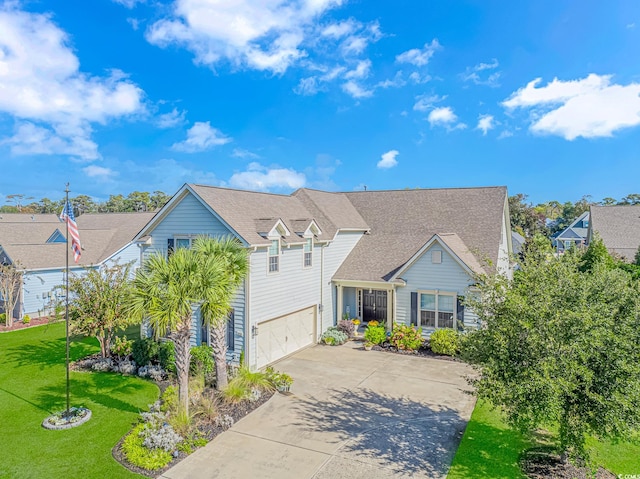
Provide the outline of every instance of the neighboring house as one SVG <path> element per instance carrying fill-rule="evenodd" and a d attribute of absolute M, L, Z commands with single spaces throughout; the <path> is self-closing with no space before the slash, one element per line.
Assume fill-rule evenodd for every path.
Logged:
<path fill-rule="evenodd" d="M 23 284 L 20 292 L 20 299 L 13 316 L 19 318 L 26 314 L 35 317 L 51 314 L 57 288 L 64 280 L 66 240 L 66 227 L 55 214 L 44 215 L 32 214 L 0 214 L 0 262 L 17 264 L 23 271 Z M 74 263 L 73 254 L 69 247 L 69 264 L 71 272 L 80 273 L 87 267 L 96 267 L 106 263 L 117 261 L 121 264 L 133 261 L 138 263 L 140 256 L 139 247 L 132 242 L 134 235 L 153 217 L 154 213 L 109 213 L 105 214 L 86 214 L 79 216 L 77 220 L 82 248 L 82 253 L 79 264 Z"/>
<path fill-rule="evenodd" d="M 143 257 L 155 252 L 166 254 L 174 248 L 189 247 L 197 235 L 234 236 L 249 250 L 249 275 L 233 301 L 233 311 L 228 323 L 229 356 L 234 361 L 244 350 L 246 363 L 255 368 L 260 368 L 316 342 L 322 333 L 344 315 L 366 321 L 376 319 L 390 328 L 394 322 L 419 325 L 427 332 L 440 328 L 455 328 L 460 324 L 476 327 L 476 316 L 462 305 L 461 298 L 472 291 L 476 276 L 496 270 L 510 275 L 511 237 L 506 187 L 333 193 L 301 188 L 289 196 L 187 184 L 182 187 L 137 236 L 135 241 L 143 247 Z M 194 343 L 208 342 L 208 332 L 197 311 L 194 317 Z"/>
<path fill-rule="evenodd" d="M 572 247 L 579 247 L 587 245 L 588 232 L 590 219 L 590 213 L 587 211 L 582 214 L 577 218 L 566 228 L 552 237 L 552 245 L 560 254 Z"/>
<path fill-rule="evenodd" d="M 513 252 L 514 255 L 518 255 L 523 251 L 526 240 L 525 237 L 514 231 L 511 232 Z"/>
<path fill-rule="evenodd" d="M 611 253 L 619 256 L 628 262 L 633 262 L 636 254 L 640 245 L 640 205 L 600 206 L 591 206 L 591 224 L 589 230 L 589 240 L 591 240 L 596 232 L 602 239 L 604 244 Z"/>

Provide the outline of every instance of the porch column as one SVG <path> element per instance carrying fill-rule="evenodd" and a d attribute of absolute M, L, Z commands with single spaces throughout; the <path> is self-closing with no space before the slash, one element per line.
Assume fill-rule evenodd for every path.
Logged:
<path fill-rule="evenodd" d="M 396 305 L 395 288 L 388 291 L 389 303 L 387 309 L 388 312 L 387 317 L 387 331 L 392 331 L 396 315 Z"/>
<path fill-rule="evenodd" d="M 342 317 L 343 305 L 343 286 L 339 284 L 337 286 L 337 301 L 336 322 L 335 324 L 340 321 Z"/>

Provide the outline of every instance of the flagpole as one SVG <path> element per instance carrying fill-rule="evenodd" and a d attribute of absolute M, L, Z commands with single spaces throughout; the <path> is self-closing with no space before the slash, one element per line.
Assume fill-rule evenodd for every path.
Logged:
<path fill-rule="evenodd" d="M 69 351 L 70 347 L 69 334 L 69 221 L 67 218 L 66 225 L 66 279 L 65 284 L 66 288 L 65 303 L 66 342 L 66 417 L 70 417 L 70 372 Z M 65 191 L 66 195 L 65 210 L 69 205 L 69 183 L 66 183 Z"/>

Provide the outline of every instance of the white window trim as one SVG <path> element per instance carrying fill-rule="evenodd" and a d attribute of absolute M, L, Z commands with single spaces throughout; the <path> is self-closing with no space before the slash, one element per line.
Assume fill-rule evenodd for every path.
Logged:
<path fill-rule="evenodd" d="M 271 243 L 267 249 L 267 273 L 270 275 L 277 274 L 280 272 L 281 260 L 280 262 L 281 254 L 281 241 L 278 237 L 278 239 L 271 239 L 272 242 L 277 240 L 278 244 L 278 251 L 277 255 L 271 255 Z M 276 257 L 278 258 L 278 265 L 277 270 L 271 271 L 271 258 Z"/>
<path fill-rule="evenodd" d="M 193 235 L 175 235 L 173 236 L 174 244 L 174 251 L 179 248 L 178 247 L 178 241 L 181 240 L 187 240 L 189 241 L 189 245 L 188 249 L 192 248 L 193 246 L 193 242 L 195 238 Z"/>
<path fill-rule="evenodd" d="M 457 300 L 458 294 L 454 292 L 438 290 L 418 290 L 417 319 L 419 327 L 423 327 L 421 324 L 421 311 L 422 313 L 421 304 L 421 295 L 426 294 L 435 295 L 436 300 L 435 319 L 435 324 L 434 329 L 457 329 Z M 439 312 L 438 307 L 439 303 L 438 296 L 453 296 L 453 328 L 443 327 L 438 326 L 438 314 Z"/>
<path fill-rule="evenodd" d="M 302 249 L 303 253 L 302 257 L 303 265 L 303 269 L 308 269 L 313 267 L 313 255 L 314 245 L 313 238 L 305 238 L 305 242 Z M 311 254 L 310 255 L 311 260 L 309 265 L 306 264 L 306 256 L 307 254 Z M 310 241 L 311 248 L 309 252 L 305 251 L 305 249 L 307 246 L 307 242 L 308 242 Z"/>

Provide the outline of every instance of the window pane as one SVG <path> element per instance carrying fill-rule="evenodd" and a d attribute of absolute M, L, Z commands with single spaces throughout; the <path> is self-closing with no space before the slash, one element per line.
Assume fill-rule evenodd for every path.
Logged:
<path fill-rule="evenodd" d="M 277 240 L 273 240 L 269 249 L 269 255 L 272 256 L 277 256 L 279 253 L 279 241 Z"/>
<path fill-rule="evenodd" d="M 186 238 L 177 238 L 175 241 L 176 247 L 179 248 L 189 248 L 190 246 L 190 239 Z"/>
<path fill-rule="evenodd" d="M 274 256 L 269 258 L 269 272 L 277 272 L 279 269 L 279 258 L 278 256 Z"/>
<path fill-rule="evenodd" d="M 453 296 L 443 295 L 439 295 L 438 298 L 438 311 L 451 312 L 455 311 L 454 310 L 454 298 Z"/>
<path fill-rule="evenodd" d="M 431 294 L 421 294 L 421 304 L 420 309 L 423 310 L 430 310 L 435 311 L 435 295 Z"/>
<path fill-rule="evenodd" d="M 453 328 L 454 324 L 453 313 L 442 312 L 438 312 L 438 327 L 441 328 Z"/>
<path fill-rule="evenodd" d="M 420 320 L 420 327 L 424 327 L 433 328 L 435 327 L 435 311 L 421 311 Z"/>
<path fill-rule="evenodd" d="M 312 248 L 312 240 L 313 239 L 310 238 L 306 239 L 306 242 L 304 246 L 304 251 L 308 253 L 311 252 Z"/>
<path fill-rule="evenodd" d="M 304 253 L 304 265 L 305 267 L 309 267 L 312 266 L 312 253 L 308 252 L 310 253 Z"/>

